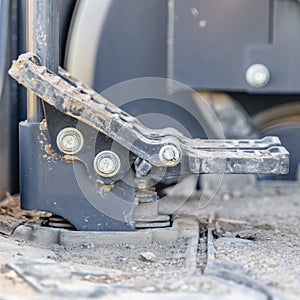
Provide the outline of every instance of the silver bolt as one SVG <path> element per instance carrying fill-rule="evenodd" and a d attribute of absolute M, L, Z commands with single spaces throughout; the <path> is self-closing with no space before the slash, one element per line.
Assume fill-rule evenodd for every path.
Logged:
<path fill-rule="evenodd" d="M 246 79 L 249 85 L 250 85 L 256 88 L 260 88 L 265 86 L 269 83 L 270 77 L 270 72 L 268 68 L 265 65 L 261 64 L 253 64 L 247 69 L 246 74 Z"/>
<path fill-rule="evenodd" d="M 178 148 L 173 145 L 165 145 L 160 149 L 159 156 L 161 162 L 168 166 L 176 166 L 178 163 L 180 159 L 180 153 L 178 149 Z"/>
<path fill-rule="evenodd" d="M 206 20 L 201 20 L 199 23 L 199 27 L 201 28 L 205 28 L 207 24 Z"/>
<path fill-rule="evenodd" d="M 118 155 L 111 151 L 102 151 L 95 157 L 94 162 L 94 167 L 97 173 L 100 175 L 104 177 L 112 177 L 118 173 L 120 169 L 121 164 Z"/>
<path fill-rule="evenodd" d="M 58 147 L 60 151 L 66 154 L 74 154 L 78 153 L 81 149 L 83 145 L 83 137 L 80 131 L 75 128 L 70 127 L 62 129 L 59 133 L 58 133 L 56 141 Z"/>

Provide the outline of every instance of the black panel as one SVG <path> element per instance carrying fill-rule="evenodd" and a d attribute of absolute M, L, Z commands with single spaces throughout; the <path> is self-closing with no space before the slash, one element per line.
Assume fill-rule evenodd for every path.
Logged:
<path fill-rule="evenodd" d="M 299 49 L 300 45 L 300 4 L 296 1 L 268 0 L 229 0 L 225 1 L 217 0 L 175 0 L 174 12 L 170 7 L 170 26 L 174 26 L 174 33 L 169 36 L 175 40 L 170 45 L 169 54 L 171 58 L 169 66 L 170 75 L 195 89 L 207 89 L 227 91 L 246 91 L 254 93 L 295 93 L 300 91 L 300 78 L 298 74 L 300 67 Z M 270 82 L 264 87 L 260 88 L 253 88 L 246 82 L 245 75 L 249 65 L 260 63 L 268 67 L 271 74 Z"/>
<path fill-rule="evenodd" d="M 102 192 L 97 187 L 89 178 L 88 174 L 84 165 L 80 161 L 68 162 L 53 158 L 44 151 L 45 141 L 47 141 L 40 132 L 40 123 L 32 123 L 22 122 L 20 125 L 21 175 L 21 205 L 22 209 L 48 211 L 63 217 L 75 226 L 77 230 L 94 231 L 134 231 L 134 187 L 120 181 L 113 186 L 109 191 Z"/>
<path fill-rule="evenodd" d="M 98 58 L 96 62 L 96 73 L 94 77 L 94 85 L 99 92 L 115 84 L 132 78 L 148 76 L 166 77 L 166 53 L 167 25 L 167 0 L 153 0 L 149 1 L 133 0 L 113 0 L 106 18 L 104 27 L 98 49 Z"/>
<path fill-rule="evenodd" d="M 113 0 L 110 7 L 105 20 L 98 47 L 98 54 L 95 71 L 93 88 L 100 92 L 102 92 L 118 83 L 136 78 L 145 77 L 167 77 L 167 59 L 167 0 L 153 0 L 149 1 L 133 0 Z M 140 118 L 144 124 L 152 128 L 174 127 L 182 131 L 182 126 L 186 128 L 187 132 L 194 137 L 206 137 L 200 124 L 177 108 L 171 105 L 163 111 L 162 100 L 158 106 L 156 100 L 144 99 L 126 104 L 125 110 L 135 116 L 141 116 Z M 189 94 L 182 92 L 181 97 L 173 96 L 181 99 L 179 104 L 192 111 L 200 118 L 195 105 Z M 118 105 L 123 105 L 122 101 L 118 101 L 116 97 L 108 97 L 111 101 Z M 148 118 L 146 115 L 151 113 L 160 115 Z"/>

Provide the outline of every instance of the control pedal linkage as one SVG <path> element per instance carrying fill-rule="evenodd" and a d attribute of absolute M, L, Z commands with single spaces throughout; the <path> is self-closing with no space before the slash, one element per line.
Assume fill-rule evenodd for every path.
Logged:
<path fill-rule="evenodd" d="M 281 146 L 280 140 L 276 137 L 267 137 L 257 140 L 213 140 L 191 139 L 184 136 L 177 130 L 170 128 L 155 131 L 146 127 L 137 120 L 88 87 L 72 78 L 65 70 L 60 69 L 60 75 L 54 74 L 43 66 L 38 66 L 36 58 L 31 52 L 20 56 L 18 60 L 13 62 L 9 74 L 21 84 L 35 93 L 44 101 L 63 113 L 85 123 L 108 136 L 150 164 L 157 167 L 175 167 L 180 163 L 185 165 L 181 167 L 183 172 L 197 173 L 248 173 L 271 174 L 284 174 L 288 172 L 289 155 L 286 149 Z"/>
<path fill-rule="evenodd" d="M 9 74 L 22 85 L 31 90 L 46 103 L 52 107 L 62 115 L 74 121 L 72 124 L 80 123 L 113 142 L 117 143 L 122 149 L 131 155 L 131 166 L 134 166 L 136 177 L 141 178 L 146 177 L 152 179 L 163 173 L 154 171 L 164 169 L 163 177 L 179 176 L 183 174 L 234 173 L 240 174 L 244 173 L 263 174 L 287 174 L 289 167 L 289 153 L 281 144 L 277 137 L 266 137 L 255 140 L 214 140 L 192 139 L 186 137 L 181 133 L 173 128 L 168 128 L 161 130 L 153 130 L 146 127 L 137 119 L 124 111 L 96 92 L 75 79 L 60 67 L 59 74 L 55 74 L 44 66 L 40 66 L 38 57 L 31 53 L 21 55 L 12 65 Z M 100 185 L 116 184 L 120 179 L 122 174 L 123 158 L 121 154 L 112 152 L 109 147 L 105 149 L 101 148 L 101 153 L 95 157 L 94 153 L 86 153 L 92 148 L 85 145 L 72 153 L 73 141 L 72 138 L 70 151 L 57 145 L 60 133 L 56 132 L 55 136 L 50 140 L 52 148 L 62 157 L 69 152 L 73 158 L 77 158 L 87 166 L 89 179 Z M 83 139 L 82 144 L 89 143 L 89 137 L 79 132 Z M 50 116 L 46 116 L 47 125 L 49 129 Z M 75 129 L 71 134 L 76 134 Z"/>

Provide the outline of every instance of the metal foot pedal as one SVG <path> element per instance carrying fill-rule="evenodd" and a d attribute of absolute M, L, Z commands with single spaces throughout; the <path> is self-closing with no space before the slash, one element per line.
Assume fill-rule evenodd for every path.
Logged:
<path fill-rule="evenodd" d="M 125 112 L 97 93 L 73 78 L 65 71 L 60 69 L 59 74 L 55 74 L 45 67 L 39 65 L 39 59 L 33 53 L 27 53 L 20 56 L 18 60 L 13 62 L 9 74 L 28 89 L 32 91 L 53 108 L 46 114 L 46 122 L 38 123 L 22 123 L 20 129 L 21 135 L 28 136 L 21 152 L 22 207 L 28 209 L 48 210 L 67 219 L 79 230 L 135 230 L 135 206 L 139 205 L 136 194 L 140 180 L 145 180 L 149 183 L 158 182 L 166 178 L 183 175 L 205 173 L 224 173 L 283 174 L 288 173 L 289 155 L 277 137 L 268 137 L 258 140 L 204 140 L 187 138 L 175 129 L 153 130 L 146 127 L 135 118 Z"/>

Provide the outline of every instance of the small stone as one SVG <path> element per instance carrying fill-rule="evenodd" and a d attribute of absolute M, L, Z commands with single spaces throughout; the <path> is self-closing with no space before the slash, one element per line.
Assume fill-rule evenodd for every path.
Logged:
<path fill-rule="evenodd" d="M 95 248 L 95 244 L 94 243 L 84 242 L 81 244 L 81 248 L 84 249 L 94 249 Z"/>
<path fill-rule="evenodd" d="M 156 261 L 157 258 L 155 254 L 151 252 L 142 252 L 144 253 L 140 253 L 140 258 L 144 261 L 152 262 Z"/>
<path fill-rule="evenodd" d="M 238 232 L 236 236 L 239 238 L 243 239 L 252 240 L 256 240 L 256 232 L 249 230 L 246 230 Z"/>
<path fill-rule="evenodd" d="M 30 240 L 30 239 L 32 232 L 32 228 L 24 225 L 19 225 L 15 230 L 13 234 L 13 237 L 19 240 Z M 18 243 L 18 246 L 21 246 L 21 243 Z"/>
<path fill-rule="evenodd" d="M 7 272 L 5 275 L 7 279 L 16 279 L 18 275 L 17 274 L 15 271 L 11 270 L 12 271 Z"/>
<path fill-rule="evenodd" d="M 135 249 L 136 248 L 135 245 L 132 245 L 126 244 L 125 248 L 126 246 L 126 249 Z"/>
<path fill-rule="evenodd" d="M 126 261 L 127 259 L 127 258 L 121 255 L 122 256 L 117 256 L 115 259 L 118 261 Z"/>
<path fill-rule="evenodd" d="M 222 196 L 222 200 L 225 201 L 229 201 L 230 199 L 230 194 L 225 192 Z"/>
<path fill-rule="evenodd" d="M 48 259 L 56 260 L 57 258 L 55 254 L 51 255 L 48 255 L 47 258 Z"/>

